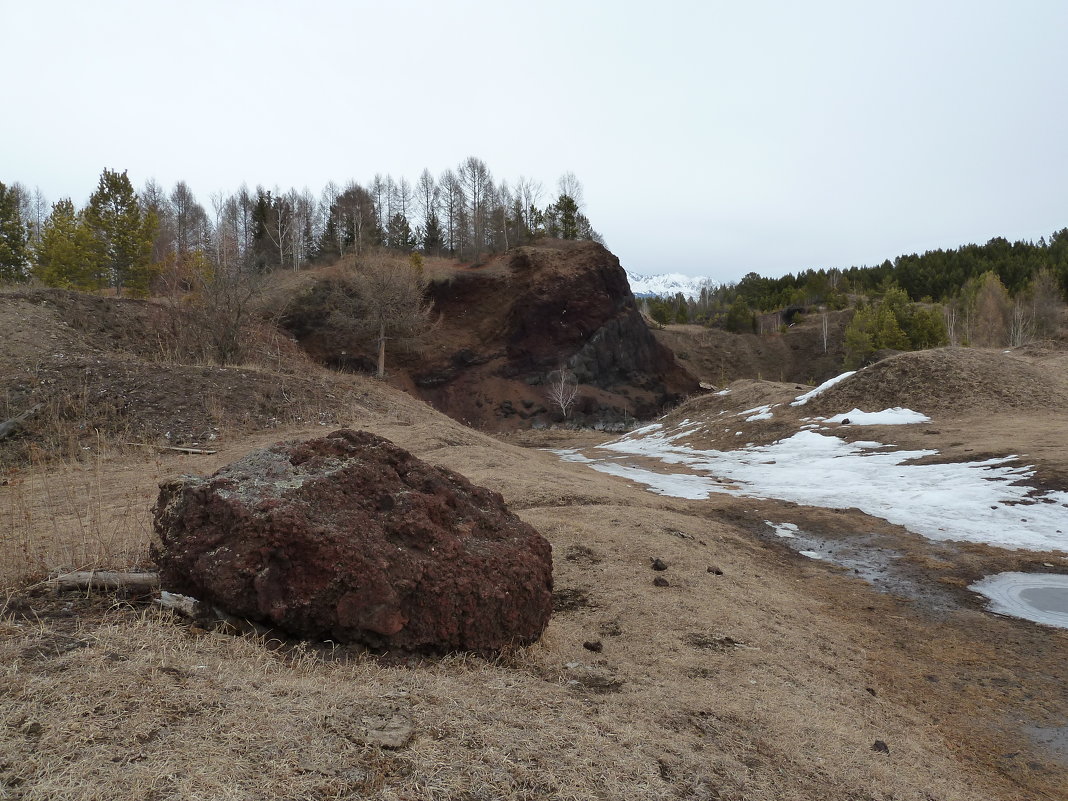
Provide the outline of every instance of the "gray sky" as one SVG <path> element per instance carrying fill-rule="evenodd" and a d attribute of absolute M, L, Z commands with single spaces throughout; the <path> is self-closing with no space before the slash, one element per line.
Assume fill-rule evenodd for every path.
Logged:
<path fill-rule="evenodd" d="M 896 255 L 992 238 L 1036 239 L 1068 225 L 1068 4 L 1059 0 L 883 2 L 509 2 L 313 2 L 199 2 L 0 0 L 0 63 L 6 76 L 0 142 L 0 181 L 39 187 L 51 202 L 65 195 L 84 204 L 104 167 L 128 171 L 136 187 L 153 177 L 167 188 L 184 179 L 210 212 L 209 195 L 248 184 L 319 191 L 328 180 L 368 182 L 377 171 L 414 181 L 425 166 L 436 175 L 472 154 L 484 160 L 497 180 L 535 177 L 553 194 L 558 175 L 572 170 L 584 184 L 587 215 L 628 269 L 639 273 L 680 272 L 734 281 L 750 270 L 772 275 L 808 268 L 873 264 Z"/>

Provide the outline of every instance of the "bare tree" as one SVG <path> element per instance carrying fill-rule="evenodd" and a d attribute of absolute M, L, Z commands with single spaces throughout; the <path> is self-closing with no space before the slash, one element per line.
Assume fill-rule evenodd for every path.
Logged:
<path fill-rule="evenodd" d="M 574 173 L 569 171 L 560 176 L 558 180 L 558 186 L 560 194 L 568 196 L 574 201 L 577 208 L 581 210 L 584 205 L 583 190 L 581 183 Z"/>
<path fill-rule="evenodd" d="M 446 246 L 449 254 L 458 258 L 463 259 L 463 232 L 464 208 L 466 200 L 462 183 L 452 170 L 446 170 L 442 175 L 439 182 L 441 188 L 443 208 L 445 219 Z"/>
<path fill-rule="evenodd" d="M 223 270 L 234 268 L 240 263 L 240 254 L 238 232 L 238 206 L 235 198 L 226 196 L 221 192 L 214 192 L 210 198 L 215 217 L 214 232 L 214 254 L 219 268 Z"/>
<path fill-rule="evenodd" d="M 828 313 L 825 310 L 822 314 L 821 329 L 821 336 L 823 352 L 828 353 L 829 329 Z"/>
<path fill-rule="evenodd" d="M 518 182 L 515 194 L 519 205 L 522 209 L 522 227 L 532 235 L 538 227 L 536 217 L 538 213 L 537 205 L 541 200 L 543 189 L 541 184 L 532 179 L 528 179 L 521 176 Z"/>
<path fill-rule="evenodd" d="M 569 416 L 569 412 L 574 404 L 578 394 L 578 385 L 574 374 L 568 369 L 562 367 L 550 375 L 550 381 L 546 394 L 551 403 L 557 407 L 565 419 Z"/>
<path fill-rule="evenodd" d="M 492 180 L 490 172 L 485 163 L 474 156 L 470 156 L 459 166 L 457 173 L 467 199 L 471 232 L 471 240 L 474 251 L 474 258 L 478 259 L 485 244 L 486 210 L 488 196 L 492 194 Z"/>
<path fill-rule="evenodd" d="M 431 215 L 436 215 L 440 204 L 440 195 L 441 191 L 429 169 L 424 169 L 419 178 L 416 190 L 419 204 L 422 212 L 423 228 L 425 229 Z"/>
<path fill-rule="evenodd" d="M 390 183 L 392 183 L 392 178 L 384 178 L 380 173 L 376 173 L 371 182 L 369 188 L 370 193 L 374 201 L 377 217 L 377 223 L 380 230 L 384 231 L 386 226 L 387 219 L 386 214 L 386 205 L 389 192 L 388 189 Z"/>
<path fill-rule="evenodd" d="M 385 374 L 386 344 L 388 340 L 413 340 L 430 328 L 432 304 L 424 299 L 427 281 L 410 260 L 377 252 L 354 263 L 344 276 L 344 285 L 338 288 L 330 302 L 329 322 L 333 328 L 361 339 L 372 339 L 376 342 L 378 354 L 376 376 L 382 378 Z"/>
<path fill-rule="evenodd" d="M 194 251 L 204 251 L 211 237 L 211 224 L 204 209 L 197 201 L 192 191 L 184 181 L 178 181 L 169 197 L 173 223 L 173 250 L 180 259 Z"/>
<path fill-rule="evenodd" d="M 1002 347 L 1010 341 L 1010 329 L 1012 322 L 1012 305 L 1006 289 L 995 272 L 989 271 L 980 278 L 978 289 L 973 305 L 976 324 L 970 345 L 981 347 Z"/>

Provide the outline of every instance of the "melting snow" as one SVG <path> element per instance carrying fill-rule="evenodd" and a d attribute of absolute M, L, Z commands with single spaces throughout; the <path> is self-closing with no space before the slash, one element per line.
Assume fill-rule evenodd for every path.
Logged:
<path fill-rule="evenodd" d="M 799 529 L 796 523 L 781 523 L 777 524 L 770 521 L 765 521 L 766 524 L 774 529 L 776 535 L 783 538 L 795 538 Z"/>
<path fill-rule="evenodd" d="M 547 449 L 552 453 L 556 454 L 563 461 L 581 463 L 591 463 L 595 461 L 580 453 L 575 449 Z"/>
<path fill-rule="evenodd" d="M 825 422 L 840 423 L 848 419 L 850 424 L 861 425 L 897 425 L 930 422 L 931 418 L 921 413 L 900 407 L 896 407 L 877 412 L 865 412 L 855 408 L 850 412 L 841 414 L 828 418 Z"/>
<path fill-rule="evenodd" d="M 736 415 L 741 416 L 746 415 L 746 422 L 770 419 L 774 416 L 770 410 L 774 407 L 770 403 L 743 411 Z"/>
<path fill-rule="evenodd" d="M 855 374 L 858 371 L 848 371 L 826 381 L 817 387 L 797 397 L 791 402 L 791 406 L 801 406 L 807 403 L 811 398 L 815 397 L 841 381 Z"/>
<path fill-rule="evenodd" d="M 938 453 L 932 450 L 896 451 L 874 441 L 849 442 L 812 431 L 802 431 L 772 444 L 730 451 L 698 450 L 675 442 L 684 432 L 668 434 L 657 424 L 600 446 L 590 465 L 594 469 L 640 482 L 659 494 L 695 499 L 707 498 L 711 493 L 727 493 L 739 496 L 773 498 L 827 508 L 857 508 L 931 539 L 982 542 L 1002 547 L 1036 550 L 1068 550 L 1068 492 L 1040 492 L 1021 484 L 1033 475 L 1031 468 L 1009 465 L 1011 457 L 969 463 L 915 464 L 913 460 Z M 626 464 L 626 456 L 652 457 L 665 465 L 683 465 L 685 472 L 659 472 Z"/>
<path fill-rule="evenodd" d="M 981 593 L 989 599 L 988 607 L 991 611 L 1063 628 L 1068 628 L 1068 575 L 1037 573 L 1007 572 L 989 576 L 971 585 L 969 589 Z"/>

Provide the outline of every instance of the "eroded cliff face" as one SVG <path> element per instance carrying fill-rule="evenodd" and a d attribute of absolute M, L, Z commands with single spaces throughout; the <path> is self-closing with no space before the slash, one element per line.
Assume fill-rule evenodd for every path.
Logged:
<path fill-rule="evenodd" d="M 509 251 L 476 268 L 457 268 L 447 280 L 438 280 L 428 289 L 439 323 L 420 346 L 391 353 L 393 380 L 439 409 L 464 422 L 497 431 L 563 419 L 548 397 L 548 385 L 555 371 L 565 368 L 573 373 L 581 386 L 572 417 L 584 424 L 615 424 L 634 417 L 649 417 L 697 388 L 694 378 L 677 364 L 672 353 L 655 339 L 641 317 L 618 259 L 602 246 L 591 242 L 547 241 Z M 335 352 L 329 339 L 313 328 L 297 333 L 312 355 L 328 363 L 343 364 L 366 358 L 351 351 Z"/>

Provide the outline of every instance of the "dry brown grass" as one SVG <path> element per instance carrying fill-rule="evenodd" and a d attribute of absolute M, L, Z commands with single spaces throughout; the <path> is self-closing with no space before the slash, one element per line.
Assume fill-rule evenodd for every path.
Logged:
<path fill-rule="evenodd" d="M 579 601 L 557 614 L 539 645 L 490 661 L 463 656 L 407 663 L 312 649 L 279 649 L 262 640 L 200 632 L 161 612 L 85 598 L 21 597 L 0 627 L 0 786 L 13 799 L 157 798 L 604 799 L 978 799 L 1003 797 L 961 766 L 924 715 L 864 691 L 877 683 L 863 642 L 795 581 L 793 568 L 778 566 L 735 529 L 710 519 L 706 508 L 659 498 L 579 466 L 558 464 L 552 456 L 505 445 L 415 406 L 378 412 L 356 411 L 351 421 L 499 489 L 554 544 L 557 587 Z M 278 438 L 265 431 L 213 456 L 123 457 L 37 473 L 21 484 L 24 542 L 43 529 L 51 552 L 34 557 L 40 566 L 134 564 L 148 540 L 144 526 L 156 481 L 178 472 L 206 472 L 249 448 Z M 368 721 L 395 716 L 411 722 L 413 740 L 396 751 L 374 744 L 362 733 Z M 652 587 L 651 554 L 669 562 L 670 588 Z M 74 512 L 95 507 L 97 536 Z M 875 738 L 891 744 L 891 757 L 870 750 Z M 591 654 L 581 643 L 600 638 L 604 651 Z M 725 575 L 705 571 L 713 561 Z"/>
<path fill-rule="evenodd" d="M 531 448 L 515 447 L 460 425 L 377 383 L 346 375 L 322 384 L 339 422 L 386 436 L 417 455 L 495 489 L 552 543 L 559 609 L 539 644 L 489 661 L 459 654 L 439 660 L 370 657 L 350 650 L 204 632 L 153 608 L 106 596 L 54 595 L 25 585 L 63 568 L 139 566 L 150 542 L 149 517 L 158 482 L 182 473 L 209 473 L 258 446 L 331 429 L 320 425 L 235 426 L 222 432 L 214 456 L 117 449 L 105 443 L 86 460 L 31 463 L 9 471 L 0 490 L 0 583 L 9 602 L 0 622 L 0 799 L 449 799 L 637 799 L 965 801 L 1065 798 L 1065 770 L 1025 744 L 1020 719 L 1055 725 L 1063 709 L 1065 641 L 966 607 L 936 620 L 905 600 L 877 594 L 859 581 L 766 544 L 751 533 L 767 519 L 796 519 L 796 507 L 727 496 L 697 503 L 666 498 Z M 395 718 L 412 726 L 410 742 L 386 749 L 366 733 L 378 721 Z M 788 392 L 754 385 L 735 395 L 733 403 Z M 668 587 L 653 587 L 650 558 L 666 560 Z M 721 411 L 695 402 L 677 414 Z M 865 519 L 835 515 L 846 530 Z M 875 739 L 889 744 L 889 755 L 871 750 Z M 556 431 L 543 442 L 565 447 Z M 583 647 L 597 639 L 600 653 Z"/>
<path fill-rule="evenodd" d="M 93 459 L 36 465 L 30 469 L 11 472 L 0 493 L 0 591 L 8 591 L 45 578 L 52 572 L 107 567 L 123 569 L 138 564 L 146 558 L 150 532 L 151 489 L 162 472 L 162 463 L 157 459 L 135 460 L 132 464 L 115 454 L 98 452 Z"/>

